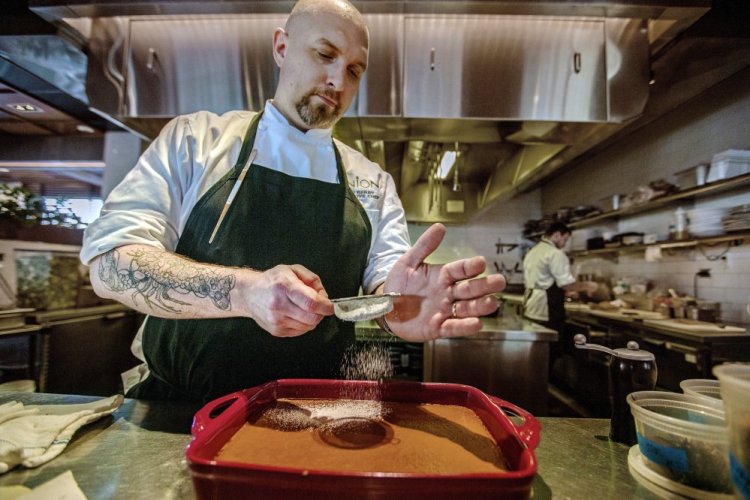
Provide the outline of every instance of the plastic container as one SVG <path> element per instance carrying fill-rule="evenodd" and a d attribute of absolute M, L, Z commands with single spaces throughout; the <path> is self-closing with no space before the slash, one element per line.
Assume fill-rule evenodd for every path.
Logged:
<path fill-rule="evenodd" d="M 735 496 L 731 494 L 708 492 L 704 490 L 695 489 L 660 475 L 649 468 L 647 461 L 640 452 L 638 445 L 634 445 L 630 450 L 628 454 L 628 464 L 630 473 L 640 484 L 660 498 L 667 499 L 681 499 L 683 498 L 701 500 L 734 500 Z"/>
<path fill-rule="evenodd" d="M 727 150 L 715 155 L 712 159 L 710 168 L 707 177 L 707 182 L 711 182 L 729 178 L 750 173 L 750 150 Z"/>
<path fill-rule="evenodd" d="M 750 499 L 750 364 L 725 364 L 714 367 L 713 374 L 719 378 L 721 392 L 725 407 L 728 426 L 731 477 L 737 493 L 746 499 Z"/>
<path fill-rule="evenodd" d="M 532 415 L 516 406 L 465 385 L 437 383 L 391 382 L 379 386 L 377 382 L 333 380 L 290 379 L 276 381 L 219 398 L 209 403 L 195 414 L 192 429 L 193 437 L 186 454 L 196 494 L 199 499 L 229 498 L 416 498 L 433 500 L 437 498 L 466 498 L 469 491 L 472 498 L 529 498 L 537 466 L 533 448 L 538 444 L 541 427 Z M 337 399 L 370 399 L 379 392 L 380 400 L 413 403 L 430 403 L 460 405 L 472 409 L 485 425 L 505 458 L 509 471 L 495 473 L 441 474 L 354 472 L 294 468 L 222 461 L 215 459 L 219 451 L 259 406 L 269 404 L 282 398 Z M 521 422 L 512 421 L 505 413 L 520 417 Z"/>
<path fill-rule="evenodd" d="M 650 469 L 664 477 L 695 489 L 728 494 L 733 491 L 729 473 L 728 438 L 723 410 L 704 403 L 702 399 L 679 393 L 652 391 L 639 391 L 628 395 L 627 400 L 635 421 L 639 449 Z"/>
<path fill-rule="evenodd" d="M 678 172 L 675 175 L 677 184 L 681 190 L 689 189 L 698 186 L 705 185 L 708 171 L 708 164 L 700 164 Z"/>
<path fill-rule="evenodd" d="M 696 397 L 711 405 L 723 410 L 724 406 L 720 390 L 720 384 L 718 380 L 712 379 L 687 379 L 680 382 L 680 387 L 685 394 Z"/>

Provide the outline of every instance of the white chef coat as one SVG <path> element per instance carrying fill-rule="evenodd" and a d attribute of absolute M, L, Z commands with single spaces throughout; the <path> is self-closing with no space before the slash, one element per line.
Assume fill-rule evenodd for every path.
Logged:
<path fill-rule="evenodd" d="M 235 165 L 246 132 L 254 112 L 232 111 L 219 116 L 209 112 L 200 112 L 177 117 L 170 121 L 139 159 L 135 166 L 105 200 L 100 217 L 91 223 L 85 230 L 80 258 L 87 266 L 95 257 L 120 246 L 131 244 L 145 244 L 170 251 L 174 250 L 192 210 L 199 199 Z M 362 286 L 368 294 L 384 281 L 395 262 L 411 247 L 404 212 L 392 176 L 357 151 L 334 139 L 342 161 L 349 185 L 368 215 L 372 228 L 372 238 Z M 258 152 L 254 163 L 293 176 L 310 178 L 330 183 L 339 182 L 334 150 L 331 143 L 332 129 L 314 129 L 304 132 L 291 125 L 269 100 L 259 123 L 254 146 Z M 122 374 L 125 391 L 148 376 L 148 367 L 143 364 Z M 133 355 L 145 361 L 141 344 L 143 324 L 132 344 Z"/>
<path fill-rule="evenodd" d="M 542 237 L 542 241 L 532 248 L 526 255 L 523 263 L 525 288 L 532 291 L 525 303 L 524 310 L 524 315 L 532 320 L 543 321 L 548 321 L 549 317 L 546 290 L 554 284 L 561 288 L 575 282 L 570 270 L 570 263 L 567 255 L 552 242 Z"/>
<path fill-rule="evenodd" d="M 242 141 L 254 112 L 232 111 L 220 116 L 205 111 L 178 117 L 169 122 L 140 158 L 136 165 L 110 194 L 104 204 L 99 218 L 90 224 L 85 231 L 81 259 L 85 265 L 99 255 L 119 246 L 130 244 L 144 244 L 173 251 L 196 202 L 235 165 Z M 336 140 L 350 187 L 364 208 L 372 225 L 372 238 L 367 266 L 363 278 L 363 290 L 370 292 L 383 282 L 395 262 L 410 246 L 404 212 L 392 176 L 355 150 Z M 258 150 L 256 164 L 294 176 L 310 178 L 332 183 L 338 182 L 334 151 L 331 143 L 332 129 L 314 129 L 303 132 L 291 125 L 269 100 L 259 124 L 254 147 Z"/>

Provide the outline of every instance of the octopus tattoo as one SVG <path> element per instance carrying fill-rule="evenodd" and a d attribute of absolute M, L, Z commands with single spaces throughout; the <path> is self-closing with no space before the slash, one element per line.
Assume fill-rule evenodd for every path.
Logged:
<path fill-rule="evenodd" d="M 181 312 L 179 306 L 189 304 L 174 297 L 171 293 L 183 295 L 193 294 L 200 298 L 210 298 L 216 307 L 223 310 L 231 310 L 230 293 L 235 285 L 235 276 L 230 274 L 223 276 L 214 271 L 201 269 L 191 261 L 179 258 L 164 258 L 155 254 L 138 249 L 128 253 L 132 260 L 128 267 L 118 269 L 119 253 L 114 249 L 102 255 L 98 271 L 99 278 L 108 289 L 118 293 L 124 293 L 132 290 L 132 298 L 135 304 L 141 297 L 149 307 L 177 313 Z"/>

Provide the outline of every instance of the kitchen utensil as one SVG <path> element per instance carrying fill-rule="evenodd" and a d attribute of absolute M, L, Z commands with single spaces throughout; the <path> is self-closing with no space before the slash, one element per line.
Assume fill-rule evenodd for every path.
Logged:
<path fill-rule="evenodd" d="M 237 180 L 233 186 L 221 212 L 218 220 L 213 230 L 208 242 L 210 244 L 212 243 L 238 191 L 245 178 L 250 166 L 251 166 L 257 154 L 257 149 L 253 149 L 250 154 Z"/>
<path fill-rule="evenodd" d="M 640 350 L 638 344 L 633 341 L 629 341 L 626 348 L 611 349 L 597 344 L 587 344 L 585 335 L 577 334 L 574 338 L 576 348 L 597 350 L 611 355 L 609 362 L 610 403 L 612 408 L 610 438 L 615 441 L 632 445 L 636 443 L 636 436 L 634 423 L 626 402 L 626 397 L 632 392 L 642 390 L 654 390 L 657 378 L 657 368 L 655 358 L 652 353 Z"/>
<path fill-rule="evenodd" d="M 638 244 L 642 243 L 643 239 L 643 233 L 639 232 L 626 232 L 617 234 L 612 238 L 612 242 L 619 243 L 623 245 L 629 245 Z"/>
<path fill-rule="evenodd" d="M 729 438 L 729 455 L 731 478 L 737 493 L 745 499 L 750 498 L 750 447 L 748 443 L 750 439 L 750 364 L 725 364 L 714 367 L 713 374 L 719 379 L 721 395 L 725 406 Z"/>
<path fill-rule="evenodd" d="M 599 249 L 604 248 L 604 246 L 605 242 L 603 237 L 593 237 L 595 238 L 590 238 L 586 240 L 586 249 L 589 250 Z"/>
<path fill-rule="evenodd" d="M 290 379 L 270 382 L 264 385 L 229 394 L 205 405 L 194 417 L 191 442 L 185 453 L 198 499 L 251 497 L 264 498 L 333 498 L 466 498 L 468 491 L 472 498 L 528 498 L 537 467 L 533 450 L 539 442 L 540 423 L 525 410 L 469 386 L 443 383 L 419 383 L 394 381 L 383 384 L 369 381 Z M 458 405 L 471 409 L 482 421 L 506 460 L 508 471 L 495 473 L 443 474 L 355 472 L 284 467 L 216 460 L 217 454 L 253 412 L 282 398 L 372 400 L 377 394 L 380 401 L 411 403 Z M 514 423 L 504 412 L 517 416 L 522 422 Z M 444 429 L 434 429 L 435 434 L 440 436 Z"/>
<path fill-rule="evenodd" d="M 393 310 L 393 298 L 401 295 L 398 293 L 383 293 L 385 294 L 369 295 L 332 299 L 334 306 L 334 314 L 340 319 L 347 321 L 361 321 L 373 319 L 383 316 Z"/>

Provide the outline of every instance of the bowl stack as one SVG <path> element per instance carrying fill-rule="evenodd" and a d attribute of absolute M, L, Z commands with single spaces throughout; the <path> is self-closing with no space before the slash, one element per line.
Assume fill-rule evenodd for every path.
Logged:
<path fill-rule="evenodd" d="M 687 211 L 687 216 L 689 221 L 688 232 L 694 236 L 701 237 L 709 237 L 724 234 L 724 227 L 722 223 L 722 219 L 728 212 L 728 208 L 702 208 Z"/>

